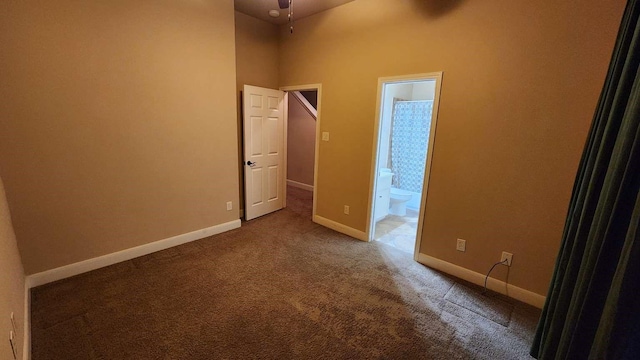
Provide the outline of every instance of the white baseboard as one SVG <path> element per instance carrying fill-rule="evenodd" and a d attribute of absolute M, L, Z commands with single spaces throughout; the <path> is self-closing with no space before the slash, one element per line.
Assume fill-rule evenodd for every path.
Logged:
<path fill-rule="evenodd" d="M 287 179 L 287 185 L 290 186 L 302 189 L 309 191 L 313 191 L 314 190 L 314 186 L 291 180 Z"/>
<path fill-rule="evenodd" d="M 30 292 L 31 286 L 27 277 L 25 277 L 25 291 L 24 306 L 23 329 L 23 360 L 31 360 L 31 334 L 30 309 L 31 303 Z"/>
<path fill-rule="evenodd" d="M 64 266 L 27 276 L 26 280 L 30 287 L 35 287 L 90 271 L 142 256 L 210 236 L 241 227 L 241 221 L 238 219 L 232 221 L 207 228 L 187 233 L 113 253 Z"/>
<path fill-rule="evenodd" d="M 484 287 L 485 275 L 439 259 L 420 253 L 417 257 L 418 262 L 435 269 L 459 278 Z M 526 290 L 493 278 L 489 277 L 487 284 L 487 288 L 538 308 L 543 308 L 545 301 L 545 296 Z"/>
<path fill-rule="evenodd" d="M 352 228 L 337 222 L 325 218 L 317 215 L 313 215 L 313 221 L 316 223 L 336 231 L 347 235 L 363 241 L 368 241 L 366 233 Z"/>

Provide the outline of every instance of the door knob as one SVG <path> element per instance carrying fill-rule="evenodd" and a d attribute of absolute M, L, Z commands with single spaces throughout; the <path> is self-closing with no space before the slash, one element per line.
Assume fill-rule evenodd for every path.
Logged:
<path fill-rule="evenodd" d="M 246 164 L 251 167 L 254 167 L 256 164 L 256 162 L 247 161 L 247 162 Z"/>

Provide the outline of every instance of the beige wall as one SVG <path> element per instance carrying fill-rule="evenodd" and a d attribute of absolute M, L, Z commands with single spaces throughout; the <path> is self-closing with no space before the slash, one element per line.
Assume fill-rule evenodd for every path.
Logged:
<path fill-rule="evenodd" d="M 561 235 L 576 169 L 606 72 L 625 1 L 619 0 L 605 2 L 590 0 L 580 4 L 547 0 L 526 2 L 500 1 L 475 1 L 370 0 L 354 2 L 296 22 L 294 35 L 290 37 L 285 26 L 281 28 L 280 61 L 280 85 L 323 83 L 321 131 L 331 132 L 331 141 L 320 143 L 317 198 L 317 214 L 359 230 L 366 230 L 377 85 L 378 77 L 444 71 L 444 76 L 421 252 L 480 273 L 486 273 L 504 249 L 515 254 L 507 282 L 540 294 L 546 293 Z M 467 239 L 467 253 L 455 252 L 456 237 Z M 505 280 L 505 267 L 495 272 L 497 278 Z M 343 204 L 351 205 L 351 215 L 342 214 Z"/>
<path fill-rule="evenodd" d="M 24 338 L 24 327 L 25 277 L 11 221 L 11 217 L 5 195 L 4 186 L 0 178 L 0 328 L 2 336 L 7 336 L 12 327 L 9 314 L 13 311 L 18 333 L 16 338 L 17 358 L 22 359 L 23 344 Z M 0 342 L 0 354 L 2 354 L 2 358 L 11 359 L 11 347 L 9 342 L 5 340 Z"/>
<path fill-rule="evenodd" d="M 270 23 L 249 16 L 235 11 L 236 58 L 237 72 L 236 77 L 238 92 L 242 90 L 243 85 L 250 85 L 274 89 L 278 89 L 278 27 Z"/>
<path fill-rule="evenodd" d="M 250 85 L 274 89 L 278 89 L 278 27 L 265 21 L 254 18 L 236 11 L 235 16 L 236 68 L 236 97 L 238 101 L 237 113 L 238 123 L 238 153 L 242 155 L 242 124 L 240 94 L 244 85 Z M 243 177 L 244 173 L 243 166 L 239 163 L 240 182 L 239 188 L 241 208 L 244 208 L 243 190 L 244 186 Z"/>
<path fill-rule="evenodd" d="M 207 1 L 41 1 L 6 1 L 0 11 L 0 41 L 2 48 L 0 59 L 0 99 L 0 174 L 4 179 L 15 230 L 26 273 L 31 274 L 238 219 L 237 211 L 226 211 L 225 202 L 232 201 L 238 207 L 238 167 L 235 85 L 234 10 L 232 0 Z"/>
<path fill-rule="evenodd" d="M 288 104 L 287 153 L 287 179 L 308 185 L 313 186 L 314 182 L 315 148 L 316 136 L 316 119 L 311 115 L 294 95 L 290 94 Z"/>

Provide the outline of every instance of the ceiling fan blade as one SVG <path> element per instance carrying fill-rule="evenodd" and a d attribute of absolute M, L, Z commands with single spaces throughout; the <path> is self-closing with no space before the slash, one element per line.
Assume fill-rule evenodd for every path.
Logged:
<path fill-rule="evenodd" d="M 280 9 L 285 9 L 289 7 L 289 0 L 278 0 L 279 5 Z"/>

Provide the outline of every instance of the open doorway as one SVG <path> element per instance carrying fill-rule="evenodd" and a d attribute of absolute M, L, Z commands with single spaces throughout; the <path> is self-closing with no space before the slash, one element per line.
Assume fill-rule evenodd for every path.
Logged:
<path fill-rule="evenodd" d="M 286 92 L 286 175 L 287 207 L 306 217 L 312 218 L 315 213 L 315 193 L 317 154 L 317 137 L 319 125 L 319 118 L 318 114 L 320 98 L 320 85 L 306 85 L 283 88 Z"/>
<path fill-rule="evenodd" d="M 372 206 L 369 239 L 381 242 L 412 254 L 418 253 L 427 190 L 431 156 L 434 141 L 441 76 L 441 73 L 429 74 L 390 78 L 381 78 L 379 84 L 379 109 L 377 139 L 373 171 Z"/>
<path fill-rule="evenodd" d="M 240 142 L 242 151 L 243 185 L 242 192 L 245 207 L 240 212 L 240 217 L 244 217 L 247 221 L 287 207 L 311 218 L 315 215 L 318 153 L 318 141 L 317 137 L 320 120 L 321 96 L 321 84 L 285 87 L 278 90 L 244 85 L 241 97 L 242 117 Z M 292 191 L 296 192 L 289 203 L 286 195 Z"/>

